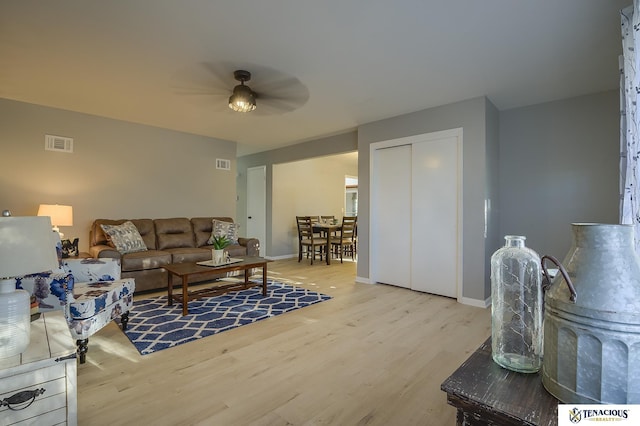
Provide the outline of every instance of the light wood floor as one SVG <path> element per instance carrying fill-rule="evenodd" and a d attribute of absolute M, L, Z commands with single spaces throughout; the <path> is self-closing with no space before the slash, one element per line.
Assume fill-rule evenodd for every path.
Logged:
<path fill-rule="evenodd" d="M 80 425 L 435 425 L 455 425 L 455 409 L 446 403 L 446 394 L 440 390 L 440 384 L 490 335 L 490 310 L 462 305 L 451 299 L 389 286 L 355 283 L 356 263 L 336 261 L 329 266 L 319 261 L 313 265 L 293 259 L 269 263 L 269 274 L 299 281 L 299 285 L 333 296 L 331 300 L 163 351 L 141 356 L 114 322 L 92 337 L 86 363 L 78 367 L 78 417 Z"/>

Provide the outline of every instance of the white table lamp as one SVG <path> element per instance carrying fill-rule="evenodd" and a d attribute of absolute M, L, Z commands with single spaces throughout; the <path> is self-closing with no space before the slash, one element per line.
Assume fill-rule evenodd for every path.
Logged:
<path fill-rule="evenodd" d="M 53 231 L 58 232 L 62 240 L 64 234 L 60 232 L 59 227 L 62 226 L 73 226 L 73 211 L 72 206 L 64 205 L 58 205 L 40 204 L 37 215 L 40 216 L 48 216 L 51 218 L 51 222 L 53 226 Z"/>
<path fill-rule="evenodd" d="M 19 354 L 27 348 L 30 338 L 30 294 L 24 290 L 16 290 L 14 277 L 53 270 L 58 267 L 58 262 L 50 219 L 46 217 L 32 217 L 0 217 L 0 358 L 10 357 Z"/>

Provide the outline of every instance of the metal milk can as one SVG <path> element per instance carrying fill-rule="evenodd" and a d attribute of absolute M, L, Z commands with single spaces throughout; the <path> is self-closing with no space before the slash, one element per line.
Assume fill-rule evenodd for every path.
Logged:
<path fill-rule="evenodd" d="M 542 256 L 542 266 L 545 283 L 549 283 L 549 276 L 545 263 L 548 259 L 559 265 L 560 272 L 546 289 L 544 300 L 544 324 L 542 382 L 547 391 L 564 403 L 589 404 L 640 404 L 640 261 L 633 246 L 633 226 L 587 223 L 576 223 L 572 225 L 573 243 L 562 264 L 550 256 Z"/>

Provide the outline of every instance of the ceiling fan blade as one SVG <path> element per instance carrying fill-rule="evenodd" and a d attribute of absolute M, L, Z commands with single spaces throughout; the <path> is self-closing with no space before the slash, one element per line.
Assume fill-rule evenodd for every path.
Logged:
<path fill-rule="evenodd" d="M 236 68 L 232 65 L 228 63 L 221 63 L 203 62 L 200 64 L 215 80 L 215 87 L 223 87 L 231 90 L 237 83 L 233 76 L 233 72 Z"/>
<path fill-rule="evenodd" d="M 293 111 L 303 106 L 308 101 L 309 97 L 308 92 L 303 93 L 299 93 L 295 96 L 287 96 L 281 97 L 279 96 L 265 95 L 261 93 L 256 93 L 256 102 L 258 106 L 258 109 L 263 106 L 267 106 L 282 113 Z"/>
<path fill-rule="evenodd" d="M 256 101 L 259 105 L 268 105 L 283 113 L 295 110 L 306 104 L 309 98 L 309 90 L 296 77 L 286 77 L 268 81 L 258 80 L 254 83 L 253 89 L 256 94 Z"/>
<path fill-rule="evenodd" d="M 266 79 L 256 78 L 253 84 L 255 86 L 256 90 L 264 93 L 281 96 L 289 94 L 293 94 L 305 91 L 306 87 L 295 77 L 286 77 L 288 78 L 272 79 Z"/>

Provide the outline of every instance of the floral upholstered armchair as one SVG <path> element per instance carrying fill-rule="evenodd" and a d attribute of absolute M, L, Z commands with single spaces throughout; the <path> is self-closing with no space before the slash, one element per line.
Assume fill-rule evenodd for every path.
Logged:
<path fill-rule="evenodd" d="M 120 321 L 123 330 L 126 330 L 129 312 L 132 307 L 135 282 L 134 278 L 120 279 L 120 265 L 117 259 L 61 259 L 62 245 L 58 236 L 55 249 L 59 260 L 59 268 L 55 270 L 16 278 L 16 288 L 22 288 L 34 296 L 37 302 L 39 312 L 63 309 L 72 336 L 77 342 L 78 348 L 77 352 L 81 363 L 85 363 L 89 338 L 113 320 Z"/>

